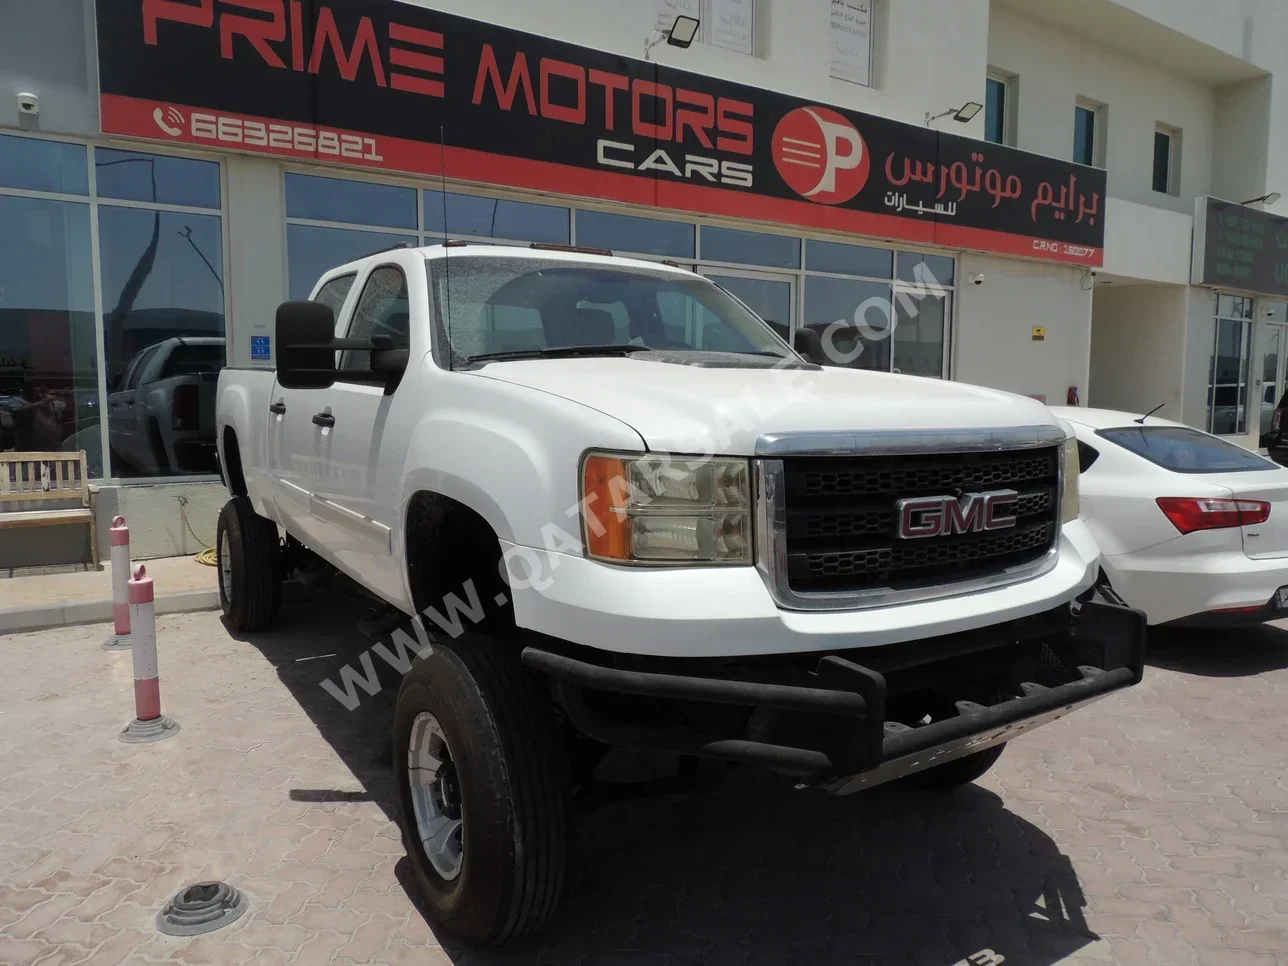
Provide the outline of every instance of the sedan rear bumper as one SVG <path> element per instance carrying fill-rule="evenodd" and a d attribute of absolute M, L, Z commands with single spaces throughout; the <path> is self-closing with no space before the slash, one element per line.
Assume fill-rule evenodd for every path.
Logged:
<path fill-rule="evenodd" d="M 1131 606 L 1145 612 L 1149 625 L 1171 624 L 1215 612 L 1267 605 L 1279 587 L 1288 585 L 1288 558 L 1253 559 L 1238 550 L 1181 556 L 1165 554 L 1166 544 L 1157 553 L 1146 551 L 1131 554 L 1102 556 L 1101 563 L 1114 590 Z M 1255 618 L 1245 616 L 1235 623 L 1255 623 Z M 1276 619 L 1283 615 L 1277 613 L 1263 619 Z"/>

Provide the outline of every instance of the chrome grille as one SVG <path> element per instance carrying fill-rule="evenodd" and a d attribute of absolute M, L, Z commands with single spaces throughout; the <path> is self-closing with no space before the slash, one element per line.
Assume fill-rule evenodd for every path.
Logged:
<path fill-rule="evenodd" d="M 994 575 L 1044 558 L 1059 534 L 1059 446 L 1020 451 L 852 457 L 789 456 L 782 461 L 787 585 L 792 592 L 801 594 L 894 591 L 943 585 Z M 896 533 L 896 502 L 909 497 L 950 496 L 1001 488 L 1018 491 L 1015 528 L 917 540 L 900 539 Z"/>

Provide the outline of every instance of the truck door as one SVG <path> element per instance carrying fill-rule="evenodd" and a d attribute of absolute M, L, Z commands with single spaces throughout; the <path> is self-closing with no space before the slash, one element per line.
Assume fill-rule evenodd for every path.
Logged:
<path fill-rule="evenodd" d="M 402 597 L 402 580 L 393 551 L 393 528 L 396 524 L 399 493 L 393 483 L 401 479 L 402 455 L 385 443 L 385 429 L 397 395 L 386 395 L 384 385 L 371 379 L 369 351 L 346 350 L 339 354 L 337 380 L 333 387 L 320 393 L 322 404 L 315 415 L 326 425 L 319 427 L 314 443 L 318 470 L 312 500 L 313 526 L 323 537 L 338 566 L 389 601 Z M 380 334 L 391 336 L 397 349 L 409 346 L 409 314 L 407 281 L 402 269 L 393 264 L 374 267 L 361 284 L 361 291 L 350 315 L 337 328 L 338 335 L 361 339 Z"/>
<path fill-rule="evenodd" d="M 315 493 L 322 488 L 327 469 L 321 464 L 324 427 L 314 420 L 315 414 L 324 411 L 328 405 L 326 389 L 285 389 L 274 380 L 269 403 L 267 447 L 274 502 L 279 520 L 289 533 L 316 551 L 324 553 L 326 534 L 319 526 L 312 508 Z M 344 309 L 357 273 L 351 273 L 326 280 L 311 299 L 330 305 L 338 318 L 344 319 Z"/>

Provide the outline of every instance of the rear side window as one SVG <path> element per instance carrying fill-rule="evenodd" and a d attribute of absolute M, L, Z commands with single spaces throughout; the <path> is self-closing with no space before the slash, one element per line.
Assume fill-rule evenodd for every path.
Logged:
<path fill-rule="evenodd" d="M 324 284 L 318 292 L 313 301 L 327 305 L 332 308 L 334 314 L 338 317 L 350 290 L 356 278 L 356 274 L 349 274 L 331 279 Z"/>
<path fill-rule="evenodd" d="M 1175 472 L 1192 474 L 1271 470 L 1276 465 L 1232 443 L 1187 427 L 1163 426 L 1134 426 L 1099 430 L 1097 435 L 1117 444 L 1154 464 Z"/>

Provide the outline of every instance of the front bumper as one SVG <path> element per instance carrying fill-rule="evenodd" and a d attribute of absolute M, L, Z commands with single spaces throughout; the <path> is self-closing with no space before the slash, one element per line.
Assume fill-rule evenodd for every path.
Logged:
<path fill-rule="evenodd" d="M 793 611 L 777 606 L 760 572 L 755 567 L 645 568 L 609 565 L 570 554 L 529 548 L 502 541 L 503 554 L 523 561 L 515 570 L 533 579 L 511 580 L 516 622 L 524 629 L 599 650 L 677 658 L 697 657 L 724 658 L 837 652 L 941 637 L 989 627 L 1039 614 L 1064 604 L 1092 586 L 1099 572 L 1100 551 L 1083 521 L 1073 521 L 1062 528 L 1058 564 L 1049 572 L 1010 584 L 937 599 L 857 610 Z"/>
<path fill-rule="evenodd" d="M 577 729 L 608 745 L 655 749 L 766 766 L 843 795 L 992 747 L 1140 681 L 1144 662 L 1145 620 L 1138 611 L 1097 600 L 978 631 L 881 648 L 737 663 L 621 656 L 546 640 L 523 649 L 524 664 L 548 675 L 559 702 Z M 956 712 L 928 722 L 898 720 L 935 688 Z M 976 702 L 982 683 L 998 698 L 986 704 Z"/>

